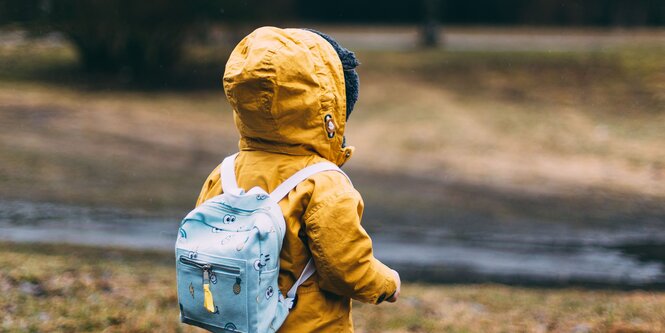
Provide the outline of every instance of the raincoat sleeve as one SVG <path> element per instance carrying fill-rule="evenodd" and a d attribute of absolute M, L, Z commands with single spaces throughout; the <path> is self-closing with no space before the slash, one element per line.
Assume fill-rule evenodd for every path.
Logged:
<path fill-rule="evenodd" d="M 304 217 L 309 245 L 319 277 L 319 288 L 364 302 L 378 304 L 396 292 L 396 281 L 390 269 L 374 257 L 371 238 L 360 224 L 364 206 L 360 195 L 340 173 L 331 172 L 317 182 Z"/>

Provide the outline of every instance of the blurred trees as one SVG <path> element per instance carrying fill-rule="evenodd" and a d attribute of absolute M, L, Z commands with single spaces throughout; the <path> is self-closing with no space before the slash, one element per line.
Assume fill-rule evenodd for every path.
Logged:
<path fill-rule="evenodd" d="M 421 22 L 428 11 L 427 7 L 434 8 L 434 16 L 446 24 L 521 25 L 527 24 L 544 25 L 623 26 L 665 26 L 665 1 L 661 0 L 438 0 L 441 5 L 431 6 L 429 0 L 419 1 L 395 0 L 368 0 L 364 1 L 350 0 L 320 1 L 295 0 L 296 17 L 312 21 L 378 23 L 410 23 Z"/>
<path fill-rule="evenodd" d="M 128 70 L 136 74 L 147 72 L 155 72 L 159 69 L 173 65 L 180 55 L 183 39 L 198 18 L 198 13 L 188 13 L 187 3 L 183 1 L 137 1 L 125 0 L 107 1 L 103 0 L 91 1 L 68 1 L 56 0 L 49 3 L 45 18 L 50 26 L 66 35 L 76 46 L 79 51 L 81 63 L 87 71 L 109 71 Z"/>
<path fill-rule="evenodd" d="M 63 34 L 77 47 L 82 67 L 88 71 L 109 72 L 128 72 L 134 77 L 165 72 L 179 60 L 185 39 L 197 32 L 205 32 L 209 23 L 220 23 L 234 27 L 231 31 L 240 37 L 252 27 L 265 24 L 282 25 L 289 22 L 390 23 L 423 24 L 424 40 L 431 44 L 436 43 L 437 21 L 447 24 L 511 24 L 624 26 L 665 25 L 665 1 L 659 0 L 427 0 L 417 1 L 395 0 L 346 0 L 324 1 L 296 0 L 192 0 L 188 1 L 170 0 L 137 1 L 133 0 L 0 0 L 0 24 L 14 24 L 39 34 L 55 30 Z"/>
<path fill-rule="evenodd" d="M 440 36 L 439 19 L 437 14 L 441 11 L 439 9 L 441 0 L 424 0 L 424 9 L 422 27 L 421 26 L 422 44 L 426 47 L 435 47 L 439 44 Z"/>
<path fill-rule="evenodd" d="M 184 39 L 198 30 L 204 29 L 209 22 L 219 20 L 224 14 L 224 9 L 232 9 L 239 18 L 247 12 L 234 5 L 237 1 L 194 0 L 188 1 L 153 0 L 149 1 L 118 0 L 3 0 L 0 6 L 0 20 L 4 23 L 18 24 L 34 33 L 57 31 L 65 35 L 77 48 L 81 64 L 85 70 L 93 72 L 129 72 L 133 77 L 163 73 L 177 62 L 181 55 Z"/>

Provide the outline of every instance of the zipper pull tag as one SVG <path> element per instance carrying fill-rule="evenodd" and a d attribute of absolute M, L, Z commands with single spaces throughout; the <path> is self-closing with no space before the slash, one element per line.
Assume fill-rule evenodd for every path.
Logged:
<path fill-rule="evenodd" d="M 203 280 L 204 302 L 204 306 L 208 312 L 212 313 L 216 312 L 212 293 L 211 293 L 209 284 L 210 284 L 210 275 L 209 271 L 211 267 L 207 266 L 203 268 Z"/>
<path fill-rule="evenodd" d="M 233 291 L 236 295 L 240 294 L 241 290 L 241 281 L 240 277 L 236 277 L 236 281 L 234 285 L 233 286 Z"/>

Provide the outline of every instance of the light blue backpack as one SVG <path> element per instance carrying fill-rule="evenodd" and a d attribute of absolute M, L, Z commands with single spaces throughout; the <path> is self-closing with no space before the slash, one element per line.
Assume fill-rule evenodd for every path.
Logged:
<path fill-rule="evenodd" d="M 223 193 L 206 201 L 188 214 L 181 223 L 175 249 L 177 278 L 177 290 L 182 322 L 204 328 L 213 332 L 237 332 L 252 333 L 275 332 L 282 324 L 295 302 L 297 288 L 315 272 L 315 267 L 311 258 L 300 277 L 284 298 L 278 287 L 279 257 L 285 232 L 285 220 L 278 202 L 288 194 L 296 185 L 316 173 L 331 170 L 343 173 L 334 163 L 324 162 L 301 169 L 269 194 L 259 187 L 254 187 L 248 191 L 238 188 L 234 170 L 234 163 L 237 153 L 224 159 L 220 167 Z"/>

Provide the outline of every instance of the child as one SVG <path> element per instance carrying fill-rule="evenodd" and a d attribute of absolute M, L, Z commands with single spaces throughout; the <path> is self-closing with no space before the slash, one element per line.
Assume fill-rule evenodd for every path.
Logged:
<path fill-rule="evenodd" d="M 227 63 L 223 81 L 225 93 L 234 111 L 234 120 L 240 134 L 240 151 L 235 164 L 238 186 L 247 189 L 258 186 L 269 192 L 296 172 L 310 165 L 327 160 L 341 166 L 351 157 L 353 147 L 345 147 L 344 128 L 358 95 L 358 78 L 354 69 L 358 63 L 353 53 L 341 47 L 330 37 L 312 30 L 264 27 L 256 30 L 241 41 L 233 51 Z M 398 274 L 374 258 L 370 238 L 360 224 L 363 208 L 361 196 L 340 172 L 330 171 L 317 174 L 302 182 L 279 203 L 285 215 L 287 229 L 280 256 L 279 288 L 284 295 L 299 277 L 310 257 L 314 260 L 317 272 L 297 289 L 298 300 L 279 332 L 352 332 L 351 298 L 368 303 L 395 302 L 399 294 L 400 282 Z M 221 193 L 220 171 L 216 169 L 210 175 L 203 186 L 197 205 Z"/>

